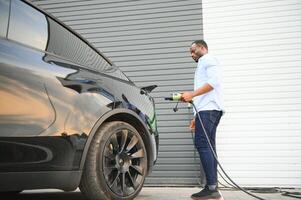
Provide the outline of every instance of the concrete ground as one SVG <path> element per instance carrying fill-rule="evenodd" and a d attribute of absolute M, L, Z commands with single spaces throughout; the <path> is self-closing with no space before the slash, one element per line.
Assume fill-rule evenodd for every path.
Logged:
<path fill-rule="evenodd" d="M 137 200 L 154 200 L 158 199 L 163 200 L 189 200 L 191 195 L 192 194 L 200 191 L 200 189 L 196 187 L 192 188 L 183 188 L 173 187 L 175 188 L 170 187 L 166 188 L 162 187 L 158 188 L 150 188 L 146 187 L 144 188 L 143 188 L 140 194 L 136 199 Z M 253 200 L 256 198 L 251 197 L 248 195 L 240 191 L 232 191 L 228 189 L 221 189 L 220 191 L 222 195 L 224 200 Z M 263 198 L 267 200 L 296 200 L 295 198 L 282 196 L 280 193 L 268 193 L 264 194 L 258 193 L 254 193 L 254 194 Z M 301 189 L 297 191 L 301 193 Z M 296 190 L 292 190 L 290 191 L 295 191 L 296 193 Z"/>
<path fill-rule="evenodd" d="M 191 194 L 199 191 L 201 189 L 194 187 L 144 187 L 139 195 L 135 200 L 189 200 Z M 59 190 L 28 190 L 24 191 L 16 197 L 12 198 L 6 198 L 0 197 L 1 200 L 11 200 L 9 199 L 18 200 L 88 200 L 80 193 L 79 189 L 73 192 L 63 192 Z M 222 189 L 221 192 L 224 200 L 251 200 L 255 199 L 239 191 L 233 191 Z M 267 200 L 295 200 L 295 198 L 282 196 L 280 193 L 267 193 L 265 194 L 253 193 Z M 296 192 L 301 192 L 301 188 L 300 190 L 290 190 Z"/>

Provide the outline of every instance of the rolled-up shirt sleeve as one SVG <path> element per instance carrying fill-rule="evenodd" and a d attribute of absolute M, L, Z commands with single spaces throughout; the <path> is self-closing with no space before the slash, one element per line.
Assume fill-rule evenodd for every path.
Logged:
<path fill-rule="evenodd" d="M 207 77 L 207 83 L 214 88 L 216 88 L 219 84 L 220 86 L 221 81 L 221 77 L 220 73 L 219 64 L 217 60 L 213 59 L 208 59 L 206 63 L 206 67 Z"/>

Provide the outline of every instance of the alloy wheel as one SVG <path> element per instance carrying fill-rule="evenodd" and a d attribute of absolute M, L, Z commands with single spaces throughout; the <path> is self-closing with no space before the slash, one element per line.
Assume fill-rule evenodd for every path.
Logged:
<path fill-rule="evenodd" d="M 132 131 L 128 129 L 122 129 L 114 132 L 106 143 L 104 150 L 104 156 L 102 159 L 102 164 L 103 168 L 102 172 L 105 178 L 106 183 L 112 192 L 119 196 L 124 197 L 128 196 L 134 193 L 143 183 L 147 165 L 146 160 L 146 154 L 142 139 L 137 133 Z"/>

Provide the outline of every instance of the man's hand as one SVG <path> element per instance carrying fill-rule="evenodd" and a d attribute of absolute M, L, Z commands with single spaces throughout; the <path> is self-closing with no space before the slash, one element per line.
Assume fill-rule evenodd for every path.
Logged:
<path fill-rule="evenodd" d="M 190 127 L 189 125 L 190 130 L 194 130 L 195 128 L 195 119 L 191 120 Z"/>
<path fill-rule="evenodd" d="M 187 102 L 191 102 L 194 96 L 194 93 L 192 92 L 184 92 L 182 95 L 182 101 Z"/>
<path fill-rule="evenodd" d="M 195 97 L 201 95 L 202 95 L 213 90 L 214 89 L 210 84 L 206 83 L 203 86 L 192 92 L 186 92 L 182 93 L 182 98 L 181 100 L 185 102 L 191 102 L 194 96 Z"/>

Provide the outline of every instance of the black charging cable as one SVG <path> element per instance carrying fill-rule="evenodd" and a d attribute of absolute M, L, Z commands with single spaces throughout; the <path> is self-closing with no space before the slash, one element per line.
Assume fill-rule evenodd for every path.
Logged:
<path fill-rule="evenodd" d="M 232 184 L 228 183 L 224 177 L 219 173 L 221 176 L 225 181 L 227 183 L 233 187 L 240 190 L 245 193 L 257 199 L 262 200 L 267 200 L 263 198 L 255 195 L 249 192 L 241 187 L 233 181 L 225 171 L 220 163 L 214 150 L 211 143 L 204 125 L 202 119 L 193 102 L 192 100 L 191 102 L 189 102 L 193 107 L 200 122 L 208 143 L 211 151 L 218 165 L 224 174 Z M 165 100 L 177 101 L 177 103 L 174 109 L 173 108 L 174 112 L 177 112 L 178 110 L 178 104 L 181 100 L 181 98 L 182 98 L 180 93 L 176 93 L 178 94 L 173 94 L 173 96 L 171 97 L 165 98 Z M 192 138 L 194 142 L 193 134 L 192 137 Z"/>
<path fill-rule="evenodd" d="M 222 183 L 218 180 L 218 184 L 223 186 L 223 188 L 232 189 L 232 190 L 234 189 L 235 190 L 236 189 L 234 185 L 233 185 L 227 181 L 219 170 L 217 170 L 217 171 L 220 176 L 229 186 L 226 185 Z M 191 136 L 191 138 L 193 142 L 193 144 L 195 144 L 195 140 L 193 134 L 194 134 L 192 129 L 190 130 Z M 194 164 L 197 164 L 196 159 L 196 152 L 197 150 L 195 146 L 194 147 Z M 200 182 L 201 178 L 201 177 L 196 176 L 197 181 L 199 185 L 202 185 L 201 180 Z M 173 109 L 174 112 L 177 112 L 178 110 L 178 106 L 179 100 L 176 105 Z M 190 111 L 191 106 L 188 106 L 188 110 L 190 113 L 191 109 Z M 201 167 L 200 165 L 199 167 Z M 191 119 L 190 120 L 191 122 Z"/>
<path fill-rule="evenodd" d="M 225 171 L 218 160 L 216 153 L 215 153 L 209 138 L 200 115 L 197 111 L 196 106 L 192 103 L 194 102 L 190 102 L 193 106 L 199 120 L 201 124 L 202 128 L 204 132 L 208 143 L 216 161 L 217 161 L 218 165 L 224 174 L 229 180 L 232 184 L 231 184 L 228 182 L 226 180 L 218 170 L 219 175 L 223 178 L 224 181 L 233 187 L 240 190 L 253 197 L 260 200 L 267 200 L 263 198 L 253 194 L 241 187 L 233 181 Z M 299 199 L 301 199 L 301 193 L 299 192 L 280 191 L 281 195 Z M 279 192 L 279 188 L 273 188 L 271 189 L 253 189 L 254 193 L 255 192 L 258 190 L 258 192 L 267 193 L 274 192 Z"/>
<path fill-rule="evenodd" d="M 267 200 L 263 198 L 255 195 L 249 192 L 242 188 L 231 179 L 225 171 L 222 166 L 218 160 L 217 156 L 213 148 L 204 125 L 200 115 L 196 108 L 196 107 L 192 101 L 190 103 L 193 105 L 194 109 L 199 120 L 201 124 L 202 128 L 204 132 L 208 143 L 212 153 L 217 162 L 218 165 L 224 174 L 229 180 L 236 188 L 253 197 L 260 200 Z"/>
<path fill-rule="evenodd" d="M 282 190 L 281 195 L 294 198 L 301 199 L 301 192 L 295 192 L 283 191 Z"/>

